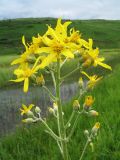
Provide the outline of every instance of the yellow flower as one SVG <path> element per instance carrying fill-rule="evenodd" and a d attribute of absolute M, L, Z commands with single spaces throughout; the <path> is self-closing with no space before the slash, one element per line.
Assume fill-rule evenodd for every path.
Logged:
<path fill-rule="evenodd" d="M 42 42 L 42 40 L 40 36 L 38 34 L 38 38 L 34 37 L 32 37 L 32 43 L 33 44 L 29 45 L 30 44 L 26 45 L 25 38 L 26 37 L 22 36 L 22 42 L 25 47 L 26 50 L 25 51 L 20 57 L 20 58 L 15 59 L 11 64 L 12 65 L 18 64 L 22 64 L 28 62 L 30 58 L 31 60 L 31 58 L 35 59 L 34 54 L 38 54 L 37 51 L 37 50 L 41 44 Z"/>
<path fill-rule="evenodd" d="M 86 109 L 90 108 L 94 102 L 94 100 L 92 96 L 87 96 L 85 97 L 84 108 Z"/>
<path fill-rule="evenodd" d="M 98 122 L 96 122 L 94 126 L 94 128 L 99 129 L 100 127 L 100 123 Z"/>
<path fill-rule="evenodd" d="M 83 60 L 85 56 L 85 61 L 83 65 L 86 66 L 91 65 L 93 62 L 93 66 L 97 67 L 95 66 L 99 65 L 107 69 L 108 69 L 112 70 L 111 66 L 108 65 L 102 62 L 106 59 L 103 57 L 99 57 L 99 49 L 98 48 L 94 49 L 93 48 L 93 40 L 91 39 L 88 40 L 88 42 L 82 39 L 80 40 L 82 44 L 86 49 L 86 53 L 83 53 Z"/>
<path fill-rule="evenodd" d="M 29 78 L 36 73 L 37 68 L 36 65 L 38 64 L 35 63 L 33 67 L 32 66 L 32 70 L 28 65 L 28 63 L 27 63 L 23 65 L 19 68 L 14 71 L 14 73 L 17 77 L 17 79 L 16 80 L 12 80 L 10 81 L 16 82 L 20 82 L 24 81 L 24 86 L 23 91 L 26 92 L 28 91 L 29 83 Z"/>
<path fill-rule="evenodd" d="M 20 107 L 21 115 L 27 114 L 31 109 L 32 109 L 34 105 L 32 104 L 30 104 L 27 108 L 27 106 L 23 104 L 22 107 L 21 109 Z"/>
<path fill-rule="evenodd" d="M 106 59 L 103 57 L 100 58 L 99 55 L 99 49 L 98 48 L 94 49 L 92 48 L 93 42 L 93 40 L 91 39 L 89 39 L 89 45 L 88 50 L 89 48 L 88 55 L 92 58 L 93 62 L 93 66 L 97 67 L 95 66 L 99 65 L 107 69 L 108 69 L 112 70 L 111 66 L 108 65 L 102 62 Z"/>
<path fill-rule="evenodd" d="M 68 25 L 72 22 L 66 22 L 63 24 L 61 24 L 61 19 L 58 19 L 57 24 L 57 25 L 54 29 L 49 26 L 48 27 L 48 31 L 43 35 L 42 40 L 44 44 L 44 47 L 39 48 L 38 51 L 39 54 L 43 53 L 47 53 L 48 55 L 43 61 L 40 65 L 40 66 L 38 67 L 43 68 L 47 66 L 52 62 L 56 61 L 57 59 L 66 58 L 74 58 L 74 51 L 77 50 L 77 46 L 76 44 L 78 39 L 79 39 L 79 33 L 74 31 L 70 36 L 67 36 L 67 29 Z"/>
<path fill-rule="evenodd" d="M 97 75 L 89 76 L 86 72 L 82 71 L 81 73 L 85 75 L 89 80 L 87 84 L 87 87 L 91 89 L 92 88 L 96 85 L 97 82 L 103 78 L 102 76 L 98 78 L 98 76 Z"/>

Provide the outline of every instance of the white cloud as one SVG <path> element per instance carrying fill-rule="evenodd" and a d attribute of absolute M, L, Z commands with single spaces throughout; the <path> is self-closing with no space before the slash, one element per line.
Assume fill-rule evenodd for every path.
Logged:
<path fill-rule="evenodd" d="M 11 18 L 30 17 L 58 17 L 62 16 L 63 18 L 76 19 L 120 19 L 120 10 L 119 12 L 120 5 L 120 1 L 116 0 L 70 0 L 62 0 L 58 1 L 54 0 L 11 0 L 0 0 L 0 19 L 7 18 Z"/>

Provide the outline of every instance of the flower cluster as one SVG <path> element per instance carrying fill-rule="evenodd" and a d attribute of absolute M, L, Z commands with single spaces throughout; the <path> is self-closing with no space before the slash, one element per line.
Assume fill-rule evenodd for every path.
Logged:
<path fill-rule="evenodd" d="M 42 79 L 42 77 L 38 79 L 41 70 L 45 68 L 46 67 L 48 67 L 54 63 L 56 63 L 57 59 L 60 59 L 61 64 L 64 60 L 72 59 L 76 57 L 76 55 L 79 55 L 81 60 L 82 60 L 82 65 L 83 67 L 88 66 L 95 66 L 99 65 L 105 68 L 110 69 L 112 68 L 107 64 L 103 63 L 104 59 L 103 57 L 99 57 L 99 50 L 98 48 L 94 49 L 93 46 L 93 41 L 94 40 L 90 39 L 87 41 L 83 39 L 82 38 L 80 32 L 75 30 L 76 29 L 72 28 L 68 31 L 68 27 L 71 23 L 71 21 L 66 22 L 62 25 L 60 17 L 57 22 L 56 28 L 51 28 L 53 27 L 49 26 L 46 32 L 43 36 L 38 35 L 37 37 L 32 37 L 32 42 L 28 44 L 29 43 L 26 43 L 24 35 L 22 38 L 22 42 L 25 48 L 25 50 L 20 57 L 15 60 L 10 64 L 14 65 L 18 65 L 18 69 L 15 69 L 14 73 L 17 77 L 17 79 L 11 81 L 18 82 L 24 82 L 24 92 L 28 92 L 29 82 L 29 78 L 36 80 L 37 85 Z M 91 77 L 86 76 L 90 79 L 89 87 L 93 87 L 93 84 L 100 79 L 95 76 Z"/>
<path fill-rule="evenodd" d="M 69 155 L 67 150 L 67 145 L 75 130 L 76 126 L 79 121 L 80 114 L 85 114 L 89 116 L 95 117 L 99 115 L 98 112 L 92 109 L 95 99 L 90 95 L 85 97 L 85 100 L 82 106 L 81 103 L 80 105 L 82 96 L 87 92 L 93 89 L 98 82 L 102 79 L 102 76 L 98 77 L 97 75 L 88 75 L 85 71 L 85 67 L 92 67 L 101 66 L 107 69 L 112 70 L 110 66 L 104 63 L 104 57 L 99 57 L 99 49 L 93 47 L 93 40 L 91 39 L 85 40 L 81 37 L 81 33 L 73 28 L 70 29 L 68 28 L 71 23 L 71 21 L 66 22 L 62 24 L 60 17 L 56 24 L 55 29 L 48 25 L 48 29 L 47 29 L 46 33 L 41 36 L 40 37 L 39 33 L 37 37 L 32 37 L 32 42 L 28 44 L 25 40 L 24 35 L 22 38 L 22 42 L 25 48 L 25 50 L 20 57 L 13 61 L 10 65 L 17 65 L 18 68 L 14 69 L 14 73 L 17 77 L 16 79 L 10 81 L 17 82 L 24 82 L 23 92 L 28 92 L 29 85 L 29 81 L 32 80 L 35 84 L 40 86 L 44 88 L 49 95 L 50 99 L 52 100 L 53 106 L 48 107 L 49 113 L 55 117 L 57 123 L 58 131 L 57 133 L 55 132 L 48 126 L 47 121 L 42 118 L 40 109 L 37 105 L 33 110 L 33 104 L 31 104 L 27 107 L 26 105 L 22 105 L 21 109 L 21 113 L 22 117 L 24 114 L 28 117 L 22 120 L 22 121 L 26 123 L 33 123 L 39 121 L 44 125 L 46 129 L 45 131 L 55 139 L 57 143 L 61 153 L 64 160 L 69 160 Z M 64 117 L 66 116 L 63 111 L 60 88 L 66 77 L 70 76 L 72 74 L 78 70 L 80 74 L 80 77 L 78 83 L 79 85 L 78 89 L 80 89 L 79 97 L 73 101 L 73 110 L 71 115 L 67 122 Z M 93 148 L 92 140 L 97 136 L 98 130 L 100 128 L 100 124 L 98 121 L 93 127 L 90 132 L 87 130 L 85 130 L 85 134 L 87 137 L 87 141 L 82 153 L 80 159 L 81 160 L 88 144 Z M 65 62 L 77 58 L 76 64 L 76 68 L 67 74 L 61 76 L 61 69 Z M 51 75 L 54 87 L 54 92 L 47 88 L 44 77 L 44 74 L 43 70 Z M 87 77 L 87 81 L 83 80 L 83 76 Z"/>
<path fill-rule="evenodd" d="M 28 117 L 22 120 L 22 122 L 26 123 L 30 123 L 38 121 L 41 117 L 40 112 L 41 114 L 41 110 L 37 105 L 36 107 L 32 104 L 30 104 L 27 108 L 27 106 L 23 104 L 21 108 L 20 109 L 22 117 L 24 115 L 25 115 Z M 32 111 L 32 109 L 34 106 L 34 111 Z"/>

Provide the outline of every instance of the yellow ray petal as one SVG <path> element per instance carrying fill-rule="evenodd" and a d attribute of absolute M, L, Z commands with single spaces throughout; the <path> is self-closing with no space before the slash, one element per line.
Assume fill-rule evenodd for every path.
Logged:
<path fill-rule="evenodd" d="M 57 55 L 52 53 L 48 55 L 42 62 L 38 67 L 38 68 L 42 68 L 41 69 L 46 67 L 47 66 L 52 62 L 53 62 L 56 57 L 56 56 Z"/>
<path fill-rule="evenodd" d="M 27 51 L 28 48 L 25 42 L 25 38 L 26 37 L 22 36 L 22 42 L 26 49 Z"/>
<path fill-rule="evenodd" d="M 108 65 L 104 63 L 100 62 L 98 62 L 99 65 L 107 69 L 112 70 L 111 66 Z"/>
<path fill-rule="evenodd" d="M 69 50 L 65 49 L 67 50 L 63 50 L 62 54 L 66 57 L 69 58 L 74 58 L 74 54 Z"/>
<path fill-rule="evenodd" d="M 24 89 L 23 89 L 25 93 L 28 92 L 29 80 L 28 78 L 25 78 L 24 83 Z"/>
<path fill-rule="evenodd" d="M 24 61 L 20 58 L 19 58 L 15 60 L 10 64 L 13 65 L 23 62 L 21 61 Z"/>
<path fill-rule="evenodd" d="M 42 53 L 50 53 L 51 52 L 51 48 L 49 47 L 40 47 L 42 48 L 38 48 L 36 51 L 36 53 L 39 53 L 37 54 Z"/>
<path fill-rule="evenodd" d="M 24 81 L 24 78 L 19 78 L 15 80 L 11 80 L 9 81 L 16 82 L 20 82 Z"/>
<path fill-rule="evenodd" d="M 81 73 L 83 74 L 90 79 L 90 77 L 86 72 L 82 71 Z"/>

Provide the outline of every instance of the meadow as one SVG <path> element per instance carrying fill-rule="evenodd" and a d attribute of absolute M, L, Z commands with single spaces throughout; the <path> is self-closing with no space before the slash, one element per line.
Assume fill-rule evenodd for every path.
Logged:
<path fill-rule="evenodd" d="M 101 114 L 96 118 L 92 118 L 85 116 L 80 117 L 78 125 L 75 132 L 69 145 L 70 154 L 72 160 L 77 160 L 79 157 L 86 140 L 83 131 L 84 129 L 91 128 L 96 121 L 100 121 L 101 127 L 98 138 L 94 141 L 95 147 L 94 153 L 89 146 L 84 158 L 86 160 L 120 160 L 120 124 L 119 126 L 120 118 L 119 114 L 120 110 L 120 56 L 120 21 L 91 20 L 79 21 L 81 20 L 73 20 L 73 26 L 81 31 L 83 37 L 88 38 L 92 37 L 95 41 L 95 46 L 99 46 L 102 55 L 104 55 L 108 64 L 112 66 L 113 69 L 112 72 L 105 70 L 95 69 L 95 71 L 101 75 L 105 75 L 104 79 L 103 79 L 91 93 L 95 98 L 94 110 L 95 109 Z M 0 140 L 0 160 L 28 160 L 26 159 L 33 160 L 54 160 L 61 159 L 61 155 L 60 155 L 56 144 L 51 137 L 44 132 L 44 127 L 40 123 L 33 125 L 23 125 L 17 128 L 15 132 L 8 135 L 3 136 Z M 13 72 L 12 74 L 13 67 L 10 66 L 10 62 L 18 56 L 24 49 L 21 43 L 21 36 L 24 35 L 29 42 L 31 37 L 39 32 L 39 33 L 43 34 L 47 27 L 45 25 L 46 23 L 54 26 L 55 22 L 55 19 L 44 18 L 42 19 L 26 19 L 8 20 L 0 21 L 0 82 L 0 86 L 3 90 L 5 86 L 8 87 L 12 84 L 7 81 L 13 77 Z M 64 105 L 64 111 L 67 119 L 72 110 L 72 103 L 73 99 L 72 99 Z M 76 61 L 71 62 L 73 63 L 68 63 L 63 70 L 64 74 L 75 68 Z M 53 117 L 49 116 L 48 115 L 47 120 L 49 125 L 56 131 L 56 125 Z M 79 77 L 77 71 L 74 77 L 74 81 L 77 81 Z M 71 83 L 73 80 L 73 75 L 68 79 Z M 92 75 L 93 70 L 89 70 Z M 80 101 L 83 102 L 84 98 Z M 76 94 L 74 98 L 78 95 Z"/>

